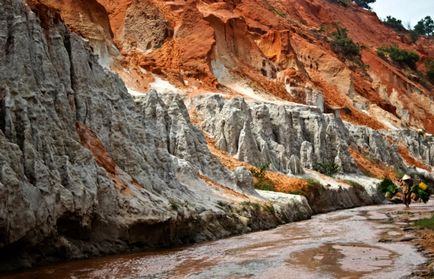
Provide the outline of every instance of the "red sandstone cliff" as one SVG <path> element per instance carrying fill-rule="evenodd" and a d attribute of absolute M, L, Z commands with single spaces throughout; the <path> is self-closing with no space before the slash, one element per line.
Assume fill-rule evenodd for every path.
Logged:
<path fill-rule="evenodd" d="M 167 79 L 176 85 L 211 90 L 218 88 L 228 92 L 237 91 L 232 85 L 238 81 L 253 88 L 256 92 L 273 95 L 281 99 L 304 102 L 306 87 L 318 90 L 325 96 L 326 104 L 346 108 L 343 118 L 348 121 L 378 129 L 387 128 L 390 123 L 398 127 L 414 126 L 434 133 L 434 108 L 432 87 L 419 84 L 412 75 L 377 57 L 376 48 L 393 44 L 405 49 L 416 51 L 423 59 L 434 56 L 434 45 L 431 40 L 423 38 L 413 45 L 408 34 L 399 34 L 381 23 L 375 13 L 353 6 L 343 7 L 324 0 L 296 0 L 194 1 L 120 0 L 64 1 L 38 0 L 60 10 L 63 18 L 71 28 L 91 40 L 105 63 L 112 63 L 112 68 L 118 72 L 129 86 L 141 90 L 153 79 L 151 73 Z M 348 29 L 349 35 L 353 40 L 365 47 L 362 53 L 363 67 L 357 66 L 338 56 L 330 47 L 327 38 L 337 24 Z"/>

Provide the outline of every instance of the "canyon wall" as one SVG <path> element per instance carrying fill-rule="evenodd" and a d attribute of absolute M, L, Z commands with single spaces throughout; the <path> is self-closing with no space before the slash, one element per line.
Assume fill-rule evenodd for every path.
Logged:
<path fill-rule="evenodd" d="M 308 218 L 315 213 L 381 202 L 376 186 L 380 178 L 393 174 L 395 170 L 419 172 L 431 177 L 434 158 L 434 143 L 432 137 L 422 131 L 378 129 L 383 126 L 347 97 L 355 90 L 351 68 L 330 53 L 325 45 L 307 35 L 305 27 L 297 29 L 257 2 L 226 3 L 139 1 L 88 1 L 40 1 L 0 0 L 0 193 L 0 270 L 13 269 L 56 260 L 77 258 L 208 240 L 273 227 L 284 223 Z M 270 162 L 270 174 L 291 186 L 289 180 L 303 182 L 303 191 L 309 190 L 308 180 L 317 179 L 316 188 L 301 195 L 295 191 L 280 193 L 255 190 L 250 167 Z M 325 177 L 312 170 L 316 163 L 331 163 L 340 165 L 341 177 Z M 176 90 L 155 90 L 160 75 L 171 82 Z M 420 119 L 428 115 L 424 106 L 415 123 L 429 130 L 430 126 Z M 420 89 L 418 102 L 431 104 L 426 89 Z M 330 89 L 321 81 L 332 77 L 338 88 Z M 147 93 L 130 94 L 125 84 Z M 345 97 L 341 103 L 332 98 L 334 93 Z M 361 187 L 352 184 L 351 179 L 362 183 Z M 403 107 L 403 115 L 410 111 Z"/>
<path fill-rule="evenodd" d="M 210 153 L 202 132 L 191 123 L 187 109 L 179 95 L 160 95 L 154 91 L 134 101 L 118 76 L 103 68 L 85 41 L 79 36 L 67 30 L 55 11 L 42 5 L 30 8 L 19 0 L 2 0 L 0 46 L 0 163 L 0 246 L 1 270 L 10 269 L 58 259 L 77 258 L 134 249 L 186 243 L 268 228 L 291 221 L 309 218 L 313 211 L 303 196 L 287 195 L 272 202 L 260 196 L 253 190 L 250 172 L 240 167 L 233 173 L 227 169 Z"/>

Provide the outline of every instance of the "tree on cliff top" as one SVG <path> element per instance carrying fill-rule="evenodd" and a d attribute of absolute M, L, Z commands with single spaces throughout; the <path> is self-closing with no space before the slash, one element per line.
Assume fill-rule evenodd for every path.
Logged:
<path fill-rule="evenodd" d="M 420 20 L 415 26 L 413 31 L 418 35 L 429 36 L 434 36 L 434 20 L 429 16 L 425 17 L 425 18 Z"/>
<path fill-rule="evenodd" d="M 354 0 L 355 3 L 361 7 L 371 10 L 371 7 L 369 5 L 376 2 L 376 0 Z"/>
<path fill-rule="evenodd" d="M 371 7 L 368 5 L 376 2 L 376 0 L 353 0 L 358 6 L 365 8 L 369 10 L 371 10 Z M 349 7 L 352 2 L 352 0 L 334 0 L 330 0 L 331 2 L 336 3 L 340 5 L 345 7 Z"/>
<path fill-rule="evenodd" d="M 406 30 L 401 20 L 391 16 L 387 16 L 385 20 L 382 22 L 386 25 L 387 25 L 392 28 L 398 31 L 404 31 Z"/>

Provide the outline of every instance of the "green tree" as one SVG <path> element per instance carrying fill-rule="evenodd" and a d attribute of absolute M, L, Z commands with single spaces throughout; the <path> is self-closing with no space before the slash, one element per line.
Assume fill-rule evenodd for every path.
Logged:
<path fill-rule="evenodd" d="M 413 31 L 418 35 L 429 36 L 433 36 L 434 34 L 434 23 L 433 19 L 429 16 L 428 16 L 423 19 L 420 20 L 415 26 Z"/>
<path fill-rule="evenodd" d="M 426 74 L 429 81 L 433 84 L 434 84 L 434 59 L 428 59 L 425 63 L 426 68 L 427 72 Z"/>
<path fill-rule="evenodd" d="M 344 57 L 352 59 L 357 59 L 361 56 L 360 55 L 361 46 L 353 42 L 351 38 L 348 37 L 348 33 L 347 29 L 341 27 L 337 27 L 336 31 L 331 34 L 331 44 L 334 51 L 343 55 Z"/>
<path fill-rule="evenodd" d="M 401 66 L 407 66 L 413 69 L 416 69 L 416 64 L 419 60 L 420 58 L 418 54 L 414 52 L 401 49 L 398 48 L 393 46 L 394 47 L 384 48 L 380 48 L 377 50 L 377 54 L 381 57 L 383 58 L 387 58 L 387 56 L 395 63 Z"/>
<path fill-rule="evenodd" d="M 387 16 L 385 20 L 382 22 L 386 25 L 398 31 L 404 31 L 406 30 L 404 26 L 403 25 L 402 21 L 396 18 L 391 16 Z"/>
<path fill-rule="evenodd" d="M 340 166 L 333 162 L 326 162 L 324 163 L 319 163 L 315 164 L 313 168 L 314 168 L 315 171 L 319 172 L 328 176 L 333 176 L 339 173 L 340 171 Z"/>
<path fill-rule="evenodd" d="M 392 60 L 398 64 L 402 65 L 406 65 L 415 70 L 417 61 L 421 58 L 419 56 L 417 53 L 410 51 L 403 50 L 398 48 L 390 48 L 390 56 Z"/>
<path fill-rule="evenodd" d="M 376 0 L 354 0 L 355 3 L 361 7 L 371 10 L 371 7 L 369 5 L 376 2 Z"/>

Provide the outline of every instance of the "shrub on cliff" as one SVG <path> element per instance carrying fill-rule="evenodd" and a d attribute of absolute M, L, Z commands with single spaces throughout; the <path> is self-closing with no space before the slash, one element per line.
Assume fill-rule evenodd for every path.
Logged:
<path fill-rule="evenodd" d="M 402 21 L 391 16 L 387 16 L 385 20 L 382 22 L 386 25 L 396 30 L 397 31 L 404 31 L 406 30 L 402 23 Z"/>
<path fill-rule="evenodd" d="M 269 169 L 270 163 L 266 163 L 259 166 L 255 168 L 251 168 L 250 171 L 252 174 L 254 178 L 254 188 L 261 190 L 271 191 L 275 191 L 275 187 L 273 182 L 271 180 L 267 179 L 265 175 L 267 170 Z"/>
<path fill-rule="evenodd" d="M 429 81 L 433 84 L 434 84 L 434 59 L 430 59 L 425 62 L 425 64 L 427 73 L 426 74 Z"/>
<path fill-rule="evenodd" d="M 396 63 L 400 65 L 406 65 L 415 70 L 417 61 L 421 58 L 419 56 L 417 53 L 410 51 L 403 50 L 398 48 L 392 47 L 393 48 L 389 48 L 389 50 L 390 58 Z"/>
<path fill-rule="evenodd" d="M 333 176 L 340 172 L 340 166 L 333 162 L 326 162 L 324 163 L 319 163 L 314 165 L 314 170 L 328 176 Z"/>
<path fill-rule="evenodd" d="M 380 58 L 385 59 L 387 59 L 388 55 L 384 48 L 378 48 L 377 50 L 377 54 Z"/>
<path fill-rule="evenodd" d="M 396 47 L 389 47 L 387 48 L 381 48 L 377 49 L 377 53 L 380 57 L 385 58 L 390 58 L 394 63 L 399 65 L 400 66 L 407 66 L 413 69 L 416 69 L 416 64 L 419 60 L 420 58 L 418 54 L 414 52 L 401 49 L 400 49 Z"/>
<path fill-rule="evenodd" d="M 353 42 L 351 38 L 348 37 L 348 33 L 347 29 L 339 27 L 337 27 L 336 31 L 331 34 L 331 45 L 334 51 L 342 55 L 346 58 L 348 58 L 352 60 L 359 60 L 361 47 L 359 44 Z"/>

